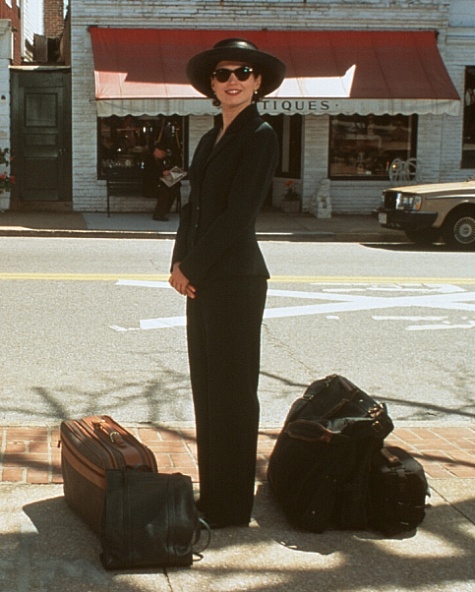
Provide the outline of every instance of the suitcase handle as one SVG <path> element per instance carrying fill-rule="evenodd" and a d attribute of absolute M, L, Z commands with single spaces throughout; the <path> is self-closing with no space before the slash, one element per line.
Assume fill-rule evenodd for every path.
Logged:
<path fill-rule="evenodd" d="M 124 448 L 127 447 L 127 444 L 120 433 L 112 428 L 109 427 L 105 421 L 100 421 L 98 422 L 94 422 L 93 425 L 95 429 L 102 432 L 107 436 L 111 443 L 120 448 Z"/>

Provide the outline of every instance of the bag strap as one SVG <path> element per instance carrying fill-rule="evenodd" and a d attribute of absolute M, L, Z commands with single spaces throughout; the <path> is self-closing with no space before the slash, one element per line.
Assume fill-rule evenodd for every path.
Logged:
<path fill-rule="evenodd" d="M 203 559 L 203 553 L 208 547 L 210 543 L 211 539 L 211 529 L 209 525 L 203 518 L 199 518 L 199 521 L 197 529 L 195 532 L 195 539 L 192 544 L 193 548 L 193 556 L 197 558 L 192 561 L 199 561 Z M 208 535 L 205 544 L 197 550 L 193 547 L 201 540 L 201 530 L 207 530 Z"/>
<path fill-rule="evenodd" d="M 388 449 L 388 448 L 384 447 L 379 451 L 381 455 L 382 455 L 389 465 L 393 466 L 397 466 L 402 464 L 399 458 L 394 454 Z"/>

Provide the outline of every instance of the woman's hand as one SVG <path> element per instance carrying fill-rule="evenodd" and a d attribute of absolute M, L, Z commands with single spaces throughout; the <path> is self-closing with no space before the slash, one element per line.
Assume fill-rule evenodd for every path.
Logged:
<path fill-rule="evenodd" d="M 179 262 L 177 262 L 173 265 L 173 269 L 169 279 L 169 283 L 176 291 L 185 296 L 192 298 L 196 298 L 196 288 L 191 285 L 189 281 L 186 277 L 181 271 L 179 266 Z"/>

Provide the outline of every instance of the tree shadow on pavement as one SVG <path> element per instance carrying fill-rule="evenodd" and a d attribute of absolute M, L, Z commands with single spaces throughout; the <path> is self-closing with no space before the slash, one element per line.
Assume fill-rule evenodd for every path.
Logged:
<path fill-rule="evenodd" d="M 99 561 L 100 542 L 67 507 L 57 488 L 37 493 L 37 499 L 18 506 L 18 510 L 24 512 L 18 532 L 2 535 L 2 565 L 7 566 L 3 577 L 18 584 L 5 589 L 24 592 L 49 591 L 66 587 L 72 592 L 99 590 L 103 592 L 181 592 L 205 590 L 209 592 L 233 592 L 238 589 L 253 592 L 305 592 L 321 590 L 332 592 L 406 591 L 469 592 L 475 582 L 474 559 L 475 526 L 466 517 L 474 514 L 475 498 L 466 496 L 453 507 L 436 492 L 423 524 L 408 537 L 385 538 L 371 532 L 328 531 L 318 534 L 296 530 L 289 524 L 272 497 L 268 484 L 259 484 L 255 501 L 254 518 L 250 528 L 232 528 L 213 531 L 211 543 L 202 560 L 189 568 L 170 568 L 106 573 Z"/>

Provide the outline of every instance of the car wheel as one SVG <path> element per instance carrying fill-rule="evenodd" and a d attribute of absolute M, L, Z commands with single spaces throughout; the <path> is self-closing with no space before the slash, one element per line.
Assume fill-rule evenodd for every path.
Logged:
<path fill-rule="evenodd" d="M 430 229 L 418 230 L 406 230 L 405 233 L 408 239 L 413 242 L 420 245 L 429 245 L 437 241 L 440 236 L 440 230 L 436 229 L 428 228 Z"/>
<path fill-rule="evenodd" d="M 452 247 L 459 249 L 467 249 L 475 247 L 475 210 L 460 210 L 451 214 L 448 218 L 444 226 L 444 236 L 446 243 Z"/>

